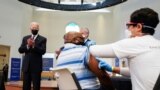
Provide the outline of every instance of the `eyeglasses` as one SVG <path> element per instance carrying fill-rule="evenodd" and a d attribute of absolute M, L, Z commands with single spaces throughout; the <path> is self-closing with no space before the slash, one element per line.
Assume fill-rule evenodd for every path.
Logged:
<path fill-rule="evenodd" d="M 126 22 L 126 27 L 129 28 L 130 26 L 134 26 L 134 27 L 139 23 L 129 22 L 127 24 Z"/>
<path fill-rule="evenodd" d="M 140 23 L 128 22 L 127 24 L 126 22 L 126 26 L 128 29 L 131 25 L 132 26 L 134 27 L 138 25 L 136 24 L 142 24 L 144 27 L 144 23 Z"/>

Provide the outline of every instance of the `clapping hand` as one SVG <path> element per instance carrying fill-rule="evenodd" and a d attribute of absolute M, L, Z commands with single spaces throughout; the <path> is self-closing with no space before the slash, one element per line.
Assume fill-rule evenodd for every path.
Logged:
<path fill-rule="evenodd" d="M 35 45 L 34 39 L 30 38 L 28 39 L 27 40 L 27 45 L 30 47 L 34 47 L 34 43 Z"/>

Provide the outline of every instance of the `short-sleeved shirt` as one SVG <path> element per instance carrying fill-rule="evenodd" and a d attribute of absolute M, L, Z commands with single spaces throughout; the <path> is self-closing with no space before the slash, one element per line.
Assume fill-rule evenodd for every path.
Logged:
<path fill-rule="evenodd" d="M 100 87 L 100 85 L 98 81 L 97 80 L 96 76 L 88 69 L 87 65 L 89 61 L 88 56 L 89 56 L 88 53 L 88 48 L 86 46 L 71 44 L 72 43 L 68 43 L 64 45 L 64 47 L 61 52 L 59 56 L 57 61 L 57 65 L 55 66 L 59 67 L 63 67 L 71 69 L 75 74 L 79 82 L 82 89 L 89 89 L 93 90 L 101 88 Z"/>

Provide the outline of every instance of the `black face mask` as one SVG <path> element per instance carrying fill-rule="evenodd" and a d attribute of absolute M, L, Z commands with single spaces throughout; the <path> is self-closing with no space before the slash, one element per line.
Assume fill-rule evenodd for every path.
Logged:
<path fill-rule="evenodd" d="M 38 31 L 39 30 L 31 30 L 31 31 L 33 35 L 37 35 Z"/>

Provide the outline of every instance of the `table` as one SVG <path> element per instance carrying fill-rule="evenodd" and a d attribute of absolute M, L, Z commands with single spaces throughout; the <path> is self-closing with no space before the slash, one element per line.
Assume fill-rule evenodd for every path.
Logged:
<path fill-rule="evenodd" d="M 132 90 L 132 88 L 131 79 L 129 77 L 119 76 L 112 76 L 111 79 L 113 84 L 116 89 L 117 90 Z"/>

